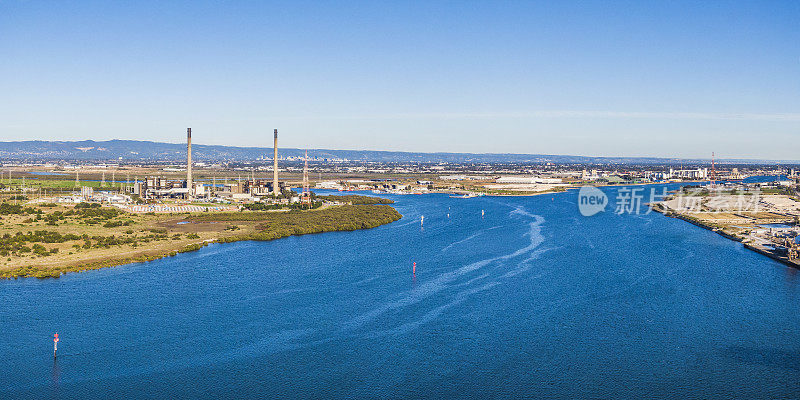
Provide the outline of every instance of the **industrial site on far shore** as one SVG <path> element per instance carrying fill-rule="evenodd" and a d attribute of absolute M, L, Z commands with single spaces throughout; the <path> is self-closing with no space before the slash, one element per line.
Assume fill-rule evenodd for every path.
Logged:
<path fill-rule="evenodd" d="M 714 160 L 689 162 L 685 166 L 681 160 L 666 160 L 662 163 L 562 162 L 533 161 L 529 162 L 408 162 L 335 159 L 304 156 L 280 156 L 277 128 L 273 133 L 273 148 L 257 161 L 213 160 L 193 161 L 191 128 L 187 128 L 185 162 L 108 159 L 77 160 L 73 159 L 54 160 L 50 157 L 38 160 L 36 153 L 5 159 L 0 174 L 0 182 L 7 193 L 13 191 L 34 202 L 77 203 L 86 201 L 112 205 L 133 212 L 174 212 L 193 211 L 192 203 L 217 204 L 208 211 L 227 209 L 243 204 L 258 202 L 285 204 L 308 202 L 311 185 L 319 189 L 399 194 L 448 193 L 467 197 L 486 195 L 530 195 L 563 191 L 588 184 L 597 186 L 679 182 L 703 182 L 711 179 L 738 186 L 750 176 L 774 176 L 782 178 L 756 184 L 760 187 L 783 188 L 796 191 L 799 165 L 752 164 L 714 165 Z M 47 181 L 59 181 L 59 185 L 48 185 Z M 300 192 L 292 192 L 291 187 L 301 188 Z"/>
<path fill-rule="evenodd" d="M 523 196 L 563 192 L 584 186 L 617 187 L 664 183 L 681 183 L 681 190 L 674 191 L 661 202 L 650 204 L 655 210 L 713 230 L 781 262 L 800 268 L 800 179 L 799 166 L 789 163 L 718 162 L 712 153 L 708 160 L 648 160 L 644 162 L 521 160 L 502 162 L 460 160 L 442 161 L 354 160 L 332 157 L 310 156 L 307 150 L 290 149 L 294 155 L 281 156 L 277 128 L 272 131 L 273 146 L 254 160 L 193 158 L 192 129 L 186 129 L 184 161 L 89 157 L 57 157 L 29 152 L 7 157 L 0 172 L 0 217 L 4 216 L 0 229 L 5 238 L 0 251 L 0 276 L 54 276 L 45 270 L 51 265 L 95 267 L 98 259 L 117 257 L 116 264 L 192 249 L 215 241 L 264 235 L 263 222 L 272 212 L 326 209 L 348 202 L 343 196 L 317 196 L 313 190 L 331 192 L 359 191 L 360 196 L 442 194 L 455 198 L 472 198 L 482 196 Z M 90 235 L 91 229 L 79 236 L 69 236 L 70 229 L 100 225 L 109 235 Z M 367 221 L 369 212 L 361 210 L 366 226 L 385 223 L 400 216 L 380 216 L 380 222 Z M 190 221 L 192 214 L 219 215 L 219 221 Z M 260 211 L 260 226 L 254 218 L 237 215 Z M 78 218 L 56 231 L 51 231 L 68 217 Z M 747 194 L 749 208 L 741 209 L 742 196 Z M 46 243 L 64 243 L 48 250 Z M 85 152 L 93 148 L 78 146 L 77 151 Z M 101 251 L 117 245 L 117 250 Z"/>

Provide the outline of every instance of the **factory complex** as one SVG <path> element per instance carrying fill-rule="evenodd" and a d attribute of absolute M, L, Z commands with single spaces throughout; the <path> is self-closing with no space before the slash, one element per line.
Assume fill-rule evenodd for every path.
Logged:
<path fill-rule="evenodd" d="M 131 212 L 181 212 L 204 211 L 228 211 L 230 207 L 215 206 L 167 205 L 160 206 L 156 204 L 165 200 L 189 203 L 193 202 L 208 203 L 245 203 L 258 201 L 270 204 L 310 203 L 310 194 L 308 180 L 308 164 L 306 155 L 303 179 L 303 189 L 301 193 L 292 192 L 286 181 L 279 181 L 278 150 L 278 132 L 276 128 L 273 133 L 273 171 L 271 180 L 257 178 L 253 176 L 248 178 L 216 179 L 200 181 L 193 178 L 192 147 L 192 135 L 191 128 L 187 128 L 186 174 L 184 180 L 155 175 L 141 179 L 137 177 L 131 182 L 120 184 L 119 190 L 102 191 L 90 186 L 80 186 L 80 191 L 66 196 L 60 196 L 57 201 L 63 203 L 98 202 L 111 204 Z M 127 204 L 141 204 L 133 206 Z"/>

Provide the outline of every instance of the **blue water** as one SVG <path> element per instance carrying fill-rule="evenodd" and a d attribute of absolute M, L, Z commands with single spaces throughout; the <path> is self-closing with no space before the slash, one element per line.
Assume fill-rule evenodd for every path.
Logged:
<path fill-rule="evenodd" d="M 781 229 L 786 228 L 791 228 L 794 226 L 793 225 L 781 223 L 772 223 L 768 224 L 764 224 L 758 225 L 759 227 L 766 228 L 777 228 Z"/>
<path fill-rule="evenodd" d="M 243 242 L 217 245 L 159 261 L 67 275 L 59 279 L 0 281 L 0 398 L 424 398 L 771 398 L 800 397 L 800 290 L 797 272 L 704 229 L 659 214 L 617 215 L 610 210 L 588 218 L 577 213 L 575 192 L 531 197 L 487 197 L 454 200 L 445 195 L 393 196 L 404 219 L 372 230 L 309 235 L 266 242 Z M 61 337 L 58 360 L 51 358 L 53 332 Z M 617 189 L 604 189 L 613 203 Z M 412 262 L 417 262 L 416 278 L 411 274 Z"/>
<path fill-rule="evenodd" d="M 760 175 L 756 176 L 751 176 L 746 178 L 741 181 L 747 183 L 766 183 L 784 180 L 788 179 L 787 175 Z"/>
<path fill-rule="evenodd" d="M 51 176 L 49 175 L 57 176 L 68 175 L 65 173 L 60 173 L 49 171 L 29 171 L 28 174 L 34 175 Z"/>

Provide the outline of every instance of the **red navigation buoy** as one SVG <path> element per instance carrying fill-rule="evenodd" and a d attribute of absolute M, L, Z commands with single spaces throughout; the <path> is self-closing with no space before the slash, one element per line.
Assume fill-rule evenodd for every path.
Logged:
<path fill-rule="evenodd" d="M 55 333 L 54 336 L 53 340 L 54 342 L 54 359 L 56 356 L 57 348 L 57 344 L 59 340 L 58 333 Z"/>
<path fill-rule="evenodd" d="M 415 275 L 416 266 L 416 262 L 413 262 L 413 266 L 412 273 Z"/>

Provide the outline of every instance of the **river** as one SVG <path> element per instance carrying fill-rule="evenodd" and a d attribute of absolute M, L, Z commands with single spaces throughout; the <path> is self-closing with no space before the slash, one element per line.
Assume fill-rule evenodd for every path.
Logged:
<path fill-rule="evenodd" d="M 528 197 L 487 197 L 456 199 L 441 194 L 392 196 L 404 219 L 375 229 L 301 236 L 272 241 L 222 244 L 152 262 L 66 275 L 58 279 L 0 281 L 0 398 L 8 398 L 422 398 L 731 398 L 800 397 L 800 282 L 797 271 L 748 250 L 737 243 L 683 221 L 647 212 L 614 214 L 617 189 L 604 188 L 611 203 L 606 211 L 587 218 L 578 213 L 576 191 Z M 52 335 L 60 333 L 58 359 L 52 358 Z"/>

